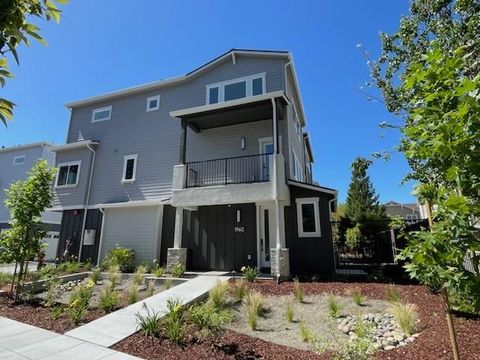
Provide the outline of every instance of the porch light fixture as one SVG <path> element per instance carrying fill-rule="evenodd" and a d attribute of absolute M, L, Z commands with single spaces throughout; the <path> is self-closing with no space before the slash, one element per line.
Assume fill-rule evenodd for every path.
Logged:
<path fill-rule="evenodd" d="M 243 137 L 241 139 L 241 150 L 245 150 L 246 148 L 246 139 L 247 138 Z"/>

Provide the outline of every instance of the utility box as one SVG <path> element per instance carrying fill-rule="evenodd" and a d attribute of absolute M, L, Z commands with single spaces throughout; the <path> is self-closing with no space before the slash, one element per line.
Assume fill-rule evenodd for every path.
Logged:
<path fill-rule="evenodd" d="M 95 236 L 96 230 L 92 229 L 86 229 L 84 234 L 83 245 L 94 245 L 95 243 Z"/>

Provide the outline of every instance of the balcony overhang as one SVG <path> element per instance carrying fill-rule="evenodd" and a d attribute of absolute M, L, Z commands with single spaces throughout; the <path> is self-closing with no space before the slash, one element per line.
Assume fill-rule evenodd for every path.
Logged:
<path fill-rule="evenodd" d="M 290 103 L 283 90 L 260 95 L 213 104 L 184 109 L 170 112 L 170 116 L 186 120 L 188 126 L 197 132 L 202 130 L 245 123 L 262 120 L 272 119 L 272 100 L 276 101 L 276 103 L 286 105 Z M 277 116 L 279 121 L 284 118 L 283 106 L 277 106 L 278 111 Z"/>

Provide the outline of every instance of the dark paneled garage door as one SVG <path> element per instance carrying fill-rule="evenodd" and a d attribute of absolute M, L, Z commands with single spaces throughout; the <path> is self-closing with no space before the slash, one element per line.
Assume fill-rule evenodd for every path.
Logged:
<path fill-rule="evenodd" d="M 235 204 L 198 207 L 198 211 L 189 211 L 185 213 L 183 245 L 189 249 L 189 268 L 203 270 L 220 270 L 225 271 L 240 270 L 242 266 L 256 266 L 256 209 L 255 204 Z"/>

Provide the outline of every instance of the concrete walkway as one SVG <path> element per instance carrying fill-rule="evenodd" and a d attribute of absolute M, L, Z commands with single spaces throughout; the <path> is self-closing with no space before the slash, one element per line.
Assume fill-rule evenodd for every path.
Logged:
<path fill-rule="evenodd" d="M 144 302 L 151 309 L 163 316 L 167 311 L 167 300 L 171 299 L 175 299 L 184 305 L 188 304 L 207 295 L 210 290 L 220 281 L 227 281 L 229 277 L 206 275 L 208 276 L 199 276 L 184 283 L 176 286 L 153 296 L 107 315 L 70 331 L 65 334 L 73 338 L 90 342 L 105 347 L 109 347 L 115 344 L 138 331 L 136 314 L 140 313 L 145 314 L 143 306 Z"/>
<path fill-rule="evenodd" d="M 13 274 L 15 270 L 15 264 L 1 264 L 0 267 L 0 273 L 8 273 Z M 38 264 L 37 262 L 29 262 L 29 267 L 28 265 L 29 271 L 30 272 L 35 272 L 37 268 Z"/>
<path fill-rule="evenodd" d="M 97 345 L 29 325 L 5 318 L 0 317 L 0 359 L 5 360 L 32 360 L 36 359 L 49 360 L 140 360 L 142 359 Z"/>

